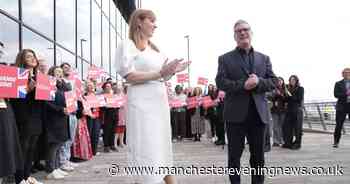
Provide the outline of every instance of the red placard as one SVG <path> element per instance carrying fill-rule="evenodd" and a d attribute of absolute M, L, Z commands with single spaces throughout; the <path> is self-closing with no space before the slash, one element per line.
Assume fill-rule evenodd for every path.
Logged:
<path fill-rule="evenodd" d="M 96 79 L 100 78 L 103 73 L 103 70 L 102 69 L 95 66 L 91 66 L 90 68 L 89 66 L 88 73 L 88 79 Z"/>
<path fill-rule="evenodd" d="M 88 103 L 91 108 L 96 108 L 100 107 L 99 99 L 98 99 L 96 95 L 91 95 L 83 97 L 86 99 L 87 105 Z"/>
<path fill-rule="evenodd" d="M 29 70 L 27 70 L 23 68 L 19 68 L 10 66 L 0 65 L 0 97 L 7 98 L 25 98 L 27 93 L 27 87 L 29 74 Z"/>
<path fill-rule="evenodd" d="M 213 100 L 212 100 L 210 96 L 206 96 L 202 98 L 202 105 L 204 108 L 208 108 L 214 106 L 215 104 Z"/>
<path fill-rule="evenodd" d="M 179 83 L 183 83 L 188 82 L 188 78 L 189 78 L 187 73 L 183 73 L 185 74 L 179 74 L 175 75 L 177 76 L 177 82 Z"/>
<path fill-rule="evenodd" d="M 173 108 L 177 108 L 181 107 L 185 105 L 181 100 L 177 99 L 170 99 L 169 102 L 169 106 Z"/>
<path fill-rule="evenodd" d="M 85 113 L 86 112 L 88 116 L 92 116 L 92 113 L 90 104 L 84 99 L 81 100 Z"/>
<path fill-rule="evenodd" d="M 81 98 L 83 94 L 84 88 L 81 80 L 79 78 L 75 80 L 75 89 L 76 95 L 78 99 L 82 99 Z"/>
<path fill-rule="evenodd" d="M 73 89 L 76 93 L 77 99 L 81 99 L 82 94 L 83 92 L 84 91 L 82 82 L 80 78 L 79 79 L 79 74 L 76 70 L 72 70 L 69 76 L 68 80 L 71 82 Z"/>
<path fill-rule="evenodd" d="M 70 113 L 75 112 L 77 109 L 76 93 L 73 91 L 67 91 L 69 92 L 65 92 L 66 107 L 69 114 Z"/>
<path fill-rule="evenodd" d="M 205 87 L 208 83 L 208 79 L 203 77 L 198 77 L 198 82 L 196 82 L 200 85 L 204 85 Z"/>
<path fill-rule="evenodd" d="M 124 106 L 126 102 L 126 99 L 124 95 L 116 95 L 108 94 L 110 95 L 105 95 L 106 103 L 106 107 L 117 108 Z"/>
<path fill-rule="evenodd" d="M 39 72 L 36 77 L 36 86 L 35 99 L 37 100 L 41 100 L 52 101 L 55 99 L 56 87 L 56 80 L 54 77 L 43 74 Z"/>
<path fill-rule="evenodd" d="M 199 102 L 198 103 L 197 97 L 190 97 L 186 99 L 187 103 L 187 109 L 197 108 L 195 107 L 197 107 Z"/>

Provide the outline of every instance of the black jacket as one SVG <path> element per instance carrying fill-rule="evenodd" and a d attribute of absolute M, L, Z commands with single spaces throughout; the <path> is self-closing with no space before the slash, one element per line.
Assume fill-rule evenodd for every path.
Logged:
<path fill-rule="evenodd" d="M 344 79 L 335 83 L 334 91 L 334 95 L 338 100 L 337 99 L 336 110 L 339 111 L 350 112 L 350 103 L 347 103 L 346 86 L 345 81 Z"/>
<path fill-rule="evenodd" d="M 291 96 L 288 96 L 287 99 L 287 111 L 290 112 L 295 112 L 299 110 L 303 107 L 304 97 L 304 88 L 300 86 L 293 90 L 289 90 L 291 94 Z"/>
<path fill-rule="evenodd" d="M 53 101 L 47 101 L 46 104 L 46 120 L 45 118 L 46 125 L 48 142 L 51 143 L 61 143 L 67 141 L 69 138 L 68 120 L 68 116 L 64 114 L 64 109 L 66 106 L 64 92 L 69 91 L 69 89 L 68 85 L 64 82 L 60 82 L 58 81 L 56 87 L 57 85 L 57 90 L 55 94 L 55 100 Z"/>
<path fill-rule="evenodd" d="M 248 91 L 244 89 L 244 82 L 249 78 L 249 73 L 246 66 L 248 62 L 244 61 L 238 48 L 219 57 L 218 62 L 218 71 L 216 77 L 216 84 L 220 90 L 225 91 L 224 112 L 224 120 L 239 123 L 244 121 L 248 115 L 248 109 L 252 99 L 254 100 L 258 112 L 263 122 L 268 123 L 270 118 L 267 100 L 265 93 L 274 89 L 277 78 L 273 72 L 269 57 L 259 52 L 253 51 L 251 57 L 253 61 L 252 70 L 259 78 L 259 82 L 256 88 L 252 91 Z"/>

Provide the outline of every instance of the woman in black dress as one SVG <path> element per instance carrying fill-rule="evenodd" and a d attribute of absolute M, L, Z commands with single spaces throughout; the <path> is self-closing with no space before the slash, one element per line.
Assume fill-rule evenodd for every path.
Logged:
<path fill-rule="evenodd" d="M 42 132 L 42 118 L 44 106 L 44 102 L 39 100 L 35 100 L 36 75 L 38 71 L 38 61 L 36 55 L 34 51 L 29 49 L 24 49 L 17 54 L 15 66 L 28 69 L 29 71 L 29 77 L 27 89 L 27 93 L 25 98 L 11 99 L 11 103 L 15 114 L 16 122 L 19 133 L 22 150 L 24 165 L 23 170 L 17 170 L 15 176 L 17 184 L 24 180 L 25 180 L 29 183 L 36 184 L 41 184 L 36 179 L 30 176 L 33 158 L 35 152 L 37 141 L 39 136 Z"/>

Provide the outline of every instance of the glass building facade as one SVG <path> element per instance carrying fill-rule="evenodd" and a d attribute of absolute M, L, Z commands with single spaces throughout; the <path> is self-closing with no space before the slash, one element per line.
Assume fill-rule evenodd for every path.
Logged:
<path fill-rule="evenodd" d="M 115 49 L 118 43 L 127 37 L 128 26 L 113 0 L 0 0 L 0 41 L 4 43 L 6 55 L 2 58 L 8 63 L 14 63 L 17 53 L 22 49 L 28 48 L 34 50 L 39 57 L 46 60 L 48 66 L 59 65 L 63 62 L 69 62 L 72 67 L 77 69 L 85 80 L 90 65 L 95 65 L 102 68 L 113 78 L 117 78 L 114 62 Z"/>

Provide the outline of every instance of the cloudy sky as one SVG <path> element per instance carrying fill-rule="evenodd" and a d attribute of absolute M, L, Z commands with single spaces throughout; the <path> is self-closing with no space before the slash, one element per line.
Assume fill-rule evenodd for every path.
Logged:
<path fill-rule="evenodd" d="M 341 70 L 345 67 L 350 67 L 349 45 L 350 41 L 350 11 L 348 11 L 349 3 L 345 0 L 295 0 L 291 1 L 269 0 L 247 0 L 243 1 L 231 0 L 220 0 L 216 1 L 204 0 L 199 1 L 191 0 L 142 0 L 142 7 L 153 10 L 156 14 L 158 28 L 153 39 L 159 46 L 165 54 L 172 58 L 178 57 L 187 58 L 187 42 L 183 35 L 190 34 L 190 57 L 192 61 L 191 70 L 192 84 L 195 84 L 198 76 L 208 77 L 213 83 L 217 70 L 217 60 L 218 56 L 233 49 L 235 45 L 233 37 L 233 23 L 239 19 L 246 19 L 250 24 L 254 33 L 253 42 L 254 48 L 270 56 L 275 74 L 287 79 L 292 73 L 299 76 L 302 84 L 305 88 L 305 101 L 317 101 L 333 100 L 334 82 L 341 79 Z"/>

